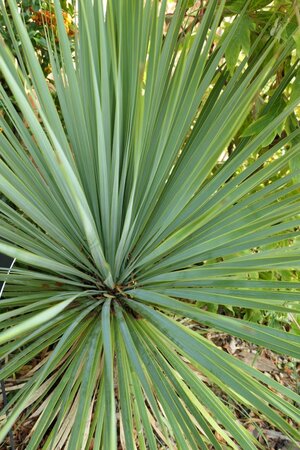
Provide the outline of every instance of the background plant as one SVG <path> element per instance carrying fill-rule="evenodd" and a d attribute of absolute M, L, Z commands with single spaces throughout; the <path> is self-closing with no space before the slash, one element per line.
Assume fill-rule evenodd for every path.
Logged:
<path fill-rule="evenodd" d="M 24 0 L 16 2 L 30 38 L 33 44 L 41 66 L 47 77 L 51 72 L 51 68 L 45 30 L 45 24 L 54 30 L 54 36 L 56 33 L 56 26 L 53 2 L 44 2 L 33 0 L 30 1 Z M 22 52 L 22 43 L 17 37 L 15 28 L 12 20 L 8 24 L 6 14 L 0 14 L 0 28 L 1 34 L 6 43 L 12 51 L 17 60 L 20 58 L 19 64 L 21 63 L 20 52 Z M 74 12 L 74 2 L 64 0 L 60 2 L 61 7 L 63 11 L 63 16 L 67 33 L 69 36 L 71 45 L 76 30 L 76 26 Z M 10 19 L 12 18 L 8 9 L 7 14 Z"/>
<path fill-rule="evenodd" d="M 18 264 L 9 276 L 5 297 L 1 302 L 1 357 L 7 360 L 1 378 L 17 373 L 37 355 L 41 360 L 26 383 L 12 396 L 4 409 L 0 437 L 3 441 L 10 427 L 33 416 L 38 417 L 26 448 L 47 448 L 139 448 L 222 449 L 218 436 L 231 448 L 253 449 L 260 446 L 252 434 L 237 421 L 230 408 L 214 393 L 217 387 L 233 401 L 253 410 L 296 442 L 300 436 L 293 422 L 299 423 L 299 395 L 224 352 L 185 322 L 186 317 L 212 329 L 223 331 L 279 353 L 299 358 L 300 336 L 246 320 L 201 309 L 201 303 L 282 313 L 299 312 L 299 281 L 264 277 L 260 274 L 299 269 L 299 181 L 297 167 L 291 165 L 299 150 L 297 115 L 294 130 L 281 134 L 282 125 L 294 114 L 300 96 L 288 94 L 285 105 L 272 114 L 279 98 L 294 86 L 298 65 L 295 34 L 282 20 L 273 34 L 262 28 L 233 70 L 226 63 L 226 53 L 248 11 L 246 6 L 221 38 L 220 24 L 224 17 L 224 2 L 210 1 L 199 21 L 195 21 L 183 34 L 190 2 L 179 1 L 169 21 L 165 23 L 166 2 L 108 1 L 106 13 L 100 1 L 79 2 L 78 32 L 73 53 L 59 1 L 54 2 L 57 28 L 44 29 L 59 107 L 54 98 L 15 1 L 8 0 L 18 42 L 22 42 L 22 61 L 18 67 L 6 44 L 1 43 L 0 66 L 13 98 L 0 86 L 3 107 L 0 172 L 1 191 L 10 203 L 0 201 L 0 251 L 17 259 Z M 247 121 L 259 94 L 264 102 L 253 130 Z M 293 54 L 289 69 L 274 86 L 273 81 L 285 60 Z"/>

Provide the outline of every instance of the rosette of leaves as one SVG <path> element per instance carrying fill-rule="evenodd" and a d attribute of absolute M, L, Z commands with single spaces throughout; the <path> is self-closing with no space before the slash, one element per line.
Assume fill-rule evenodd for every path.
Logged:
<path fill-rule="evenodd" d="M 23 65 L 17 67 L 6 45 L 0 45 L 0 66 L 18 109 L 1 86 L 1 97 L 9 122 L 1 116 L 0 190 L 11 203 L 0 202 L 0 251 L 18 260 L 7 279 L 5 297 L 0 301 L 1 312 L 0 354 L 5 363 L 0 379 L 17 376 L 25 366 L 37 361 L 26 380 L 10 393 L 7 405 L 2 409 L 0 438 L 2 442 L 12 426 L 16 430 L 26 421 L 36 420 L 26 443 L 26 449 L 143 449 L 174 448 L 183 449 L 234 448 L 253 449 L 262 447 L 243 422 L 237 420 L 226 400 L 245 407 L 296 442 L 300 435 L 293 423 L 299 423 L 299 395 L 217 347 L 205 337 L 205 330 L 218 330 L 286 355 L 299 358 L 300 336 L 202 309 L 201 303 L 288 313 L 299 311 L 300 283 L 259 279 L 253 275 L 260 271 L 298 269 L 300 253 L 296 239 L 299 222 L 299 183 L 292 172 L 272 182 L 272 177 L 299 151 L 299 144 L 292 145 L 300 132 L 297 128 L 244 167 L 244 163 L 294 109 L 300 99 L 295 99 L 253 135 L 243 138 L 221 165 L 221 155 L 229 147 L 249 113 L 257 94 L 264 88 L 295 43 L 292 37 L 273 55 L 276 39 L 270 35 L 257 59 L 251 59 L 257 41 L 231 77 L 223 58 L 244 16 L 242 12 L 222 43 L 215 44 L 225 2 L 210 1 L 200 23 L 178 40 L 188 2 L 179 0 L 172 18 L 164 32 L 166 1 L 108 1 L 105 11 L 101 0 L 79 2 L 75 54 L 71 50 L 59 0 L 55 0 L 58 45 L 50 28 L 45 32 L 59 106 L 54 102 L 27 31 L 14 0 L 8 2 L 23 53 Z M 281 248 L 265 248 L 289 239 L 295 244 Z M 282 148 L 281 157 L 270 158 Z"/>

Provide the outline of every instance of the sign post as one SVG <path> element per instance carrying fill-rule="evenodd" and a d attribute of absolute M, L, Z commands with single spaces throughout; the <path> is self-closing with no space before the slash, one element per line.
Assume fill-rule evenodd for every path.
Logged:
<path fill-rule="evenodd" d="M 7 271 L 7 273 L 9 273 L 14 264 L 15 260 L 5 255 L 0 254 L 0 269 L 3 269 Z M 0 281 L 0 300 L 2 295 L 4 289 L 5 283 Z"/>

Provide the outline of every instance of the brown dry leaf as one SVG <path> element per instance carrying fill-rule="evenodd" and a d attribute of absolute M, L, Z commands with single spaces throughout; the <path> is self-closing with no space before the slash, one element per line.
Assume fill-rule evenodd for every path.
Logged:
<path fill-rule="evenodd" d="M 35 391 L 33 395 L 29 397 L 27 401 L 26 408 L 27 408 L 31 405 L 38 399 L 39 399 L 48 388 L 49 386 L 55 378 L 56 377 L 56 373 L 55 373 L 49 378 Z"/>
<path fill-rule="evenodd" d="M 273 361 L 261 355 L 256 358 L 255 359 L 256 355 L 247 351 L 248 350 L 243 350 L 236 356 L 244 362 L 249 365 L 253 365 L 257 369 L 264 372 L 271 372 L 278 371 L 278 370 L 277 366 L 273 363 Z M 254 365 L 253 363 L 254 360 Z"/>
<path fill-rule="evenodd" d="M 94 406 L 96 398 L 96 394 L 95 394 L 92 399 L 89 411 L 88 418 L 87 422 L 86 423 L 84 433 L 83 448 L 86 448 L 87 441 L 88 441 L 91 424 L 93 416 Z"/>
<path fill-rule="evenodd" d="M 66 443 L 69 442 L 69 438 L 70 432 L 74 423 L 78 406 L 79 402 L 79 394 L 78 392 L 71 407 L 67 412 L 64 417 L 64 419 L 60 428 L 56 436 L 55 441 L 53 447 L 55 450 L 59 450 L 63 448 Z"/>

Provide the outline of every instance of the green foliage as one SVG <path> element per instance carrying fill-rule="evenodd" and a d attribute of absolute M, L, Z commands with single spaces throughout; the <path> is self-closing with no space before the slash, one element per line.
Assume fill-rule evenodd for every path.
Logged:
<path fill-rule="evenodd" d="M 226 61 L 228 68 L 232 75 L 236 67 L 241 50 L 243 50 L 246 55 L 250 55 L 249 54 L 251 44 L 250 41 L 250 36 L 251 30 L 255 29 L 255 24 L 248 15 L 244 15 L 240 21 L 238 26 L 235 32 L 234 37 L 230 44 L 227 48 L 225 53 Z"/>
<path fill-rule="evenodd" d="M 0 303 L 0 357 L 7 362 L 1 372 L 1 380 L 19 373 L 26 364 L 39 357 L 39 364 L 2 410 L 0 438 L 2 442 L 12 426 L 39 416 L 26 444 L 26 449 L 101 449 L 172 448 L 185 449 L 260 448 L 260 444 L 215 392 L 221 389 L 232 402 L 239 402 L 296 442 L 300 434 L 292 422 L 299 423 L 299 395 L 220 349 L 189 325 L 197 322 L 204 328 L 221 331 L 290 357 L 299 358 L 300 336 L 260 323 L 258 314 L 300 314 L 300 282 L 294 275 L 300 267 L 299 234 L 299 173 L 290 170 L 290 162 L 298 155 L 300 131 L 296 111 L 299 100 L 294 79 L 300 61 L 292 53 L 296 47 L 293 32 L 282 37 L 284 23 L 278 23 L 274 32 L 262 32 L 258 24 L 249 27 L 240 46 L 244 51 L 234 72 L 226 63 L 227 50 L 249 15 L 248 9 L 237 16 L 221 40 L 224 2 L 210 0 L 200 19 L 182 33 L 182 26 L 191 2 L 179 1 L 171 18 L 165 23 L 166 2 L 108 1 L 106 13 L 101 0 L 79 2 L 78 33 L 75 50 L 70 42 L 59 0 L 54 0 L 56 27 L 44 34 L 55 85 L 49 89 L 41 62 L 14 0 L 8 0 L 16 41 L 23 45 L 18 66 L 5 42 L 0 46 L 0 68 L 9 90 L 0 85 L 0 95 L 5 114 L 0 119 L 0 191 L 9 201 L 0 200 L 0 251 L 18 260 L 9 277 L 1 272 L 1 280 L 7 280 L 5 296 Z M 289 119 L 290 133 L 281 132 Z M 256 122 L 250 126 L 254 108 Z"/>
<path fill-rule="evenodd" d="M 296 45 L 296 50 L 299 58 L 300 54 L 300 31 L 299 29 L 294 33 L 293 37 Z"/>
<path fill-rule="evenodd" d="M 226 2 L 226 12 L 239 13 L 241 12 L 245 5 L 245 1 L 241 0 L 237 0 L 231 1 L 230 0 Z M 247 2 L 247 9 L 252 12 L 256 12 L 257 10 L 265 7 L 269 5 L 274 2 L 267 0 L 252 0 Z"/>
<path fill-rule="evenodd" d="M 32 0 L 28 1 L 23 0 L 16 2 L 30 38 L 33 44 L 41 66 L 46 76 L 51 72 L 50 61 L 46 37 L 46 31 L 45 27 L 50 25 L 55 29 L 56 27 L 54 9 L 53 11 L 53 1 L 48 1 Z M 17 59 L 21 59 L 19 54 L 22 50 L 22 43 L 16 34 L 16 30 L 12 21 L 10 13 L 4 9 L 4 4 L 0 16 L 0 32 L 7 46 L 12 50 L 13 54 Z M 74 2 L 64 0 L 60 2 L 62 8 L 64 13 L 64 18 L 71 44 L 72 44 L 72 38 L 75 32 L 76 28 L 74 21 Z"/>

